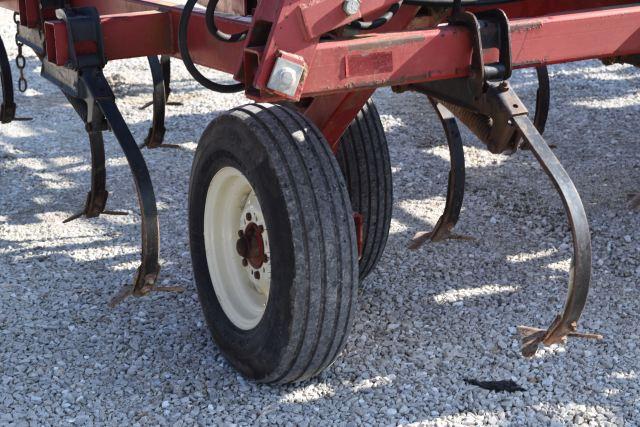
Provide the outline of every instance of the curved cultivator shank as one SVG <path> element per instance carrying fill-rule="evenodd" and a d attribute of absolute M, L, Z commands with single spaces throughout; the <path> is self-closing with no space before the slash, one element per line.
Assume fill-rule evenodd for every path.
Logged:
<path fill-rule="evenodd" d="M 10 123 L 15 117 L 16 106 L 14 102 L 14 96 L 12 76 L 8 56 L 2 39 L 0 37 L 0 94 L 2 98 L 0 100 L 0 123 Z"/>
<path fill-rule="evenodd" d="M 189 0 L 183 8 L 162 0 L 0 0 L 0 6 L 14 10 L 17 28 L 19 87 L 25 90 L 23 46 L 31 48 L 42 63 L 42 76 L 59 86 L 86 126 L 91 152 L 91 185 L 82 210 L 64 221 L 125 213 L 107 210 L 106 165 L 102 132 L 112 130 L 126 158 L 135 184 L 141 218 L 141 262 L 132 284 L 123 288 L 111 301 L 112 306 L 131 295 L 141 296 L 153 291 L 181 291 L 178 287 L 159 287 L 159 222 L 154 189 L 141 148 L 164 147 L 166 106 L 170 91 L 170 57 L 180 58 L 193 79 L 218 94 L 242 91 L 257 103 L 223 114 L 206 128 L 197 150 L 191 175 L 189 226 L 194 271 L 202 306 L 213 336 L 225 356 L 247 376 L 266 382 L 287 382 L 312 376 L 329 366 L 342 349 L 353 321 L 358 287 L 358 257 L 365 266 L 362 277 L 373 270 L 386 241 L 391 220 L 391 170 L 383 129 L 377 114 L 361 114 L 377 87 L 391 87 L 397 92 L 412 90 L 428 95 L 445 131 L 451 160 L 445 208 L 433 231 L 418 233 L 410 245 L 413 250 L 428 240 L 471 239 L 453 233 L 463 205 L 466 160 L 457 121 L 469 128 L 492 153 L 513 154 L 520 149 L 530 150 L 558 190 L 570 223 L 574 247 L 565 307 L 546 330 L 522 326 L 524 356 L 533 356 L 539 346 L 560 343 L 570 336 L 598 339 L 600 335 L 577 333 L 577 324 L 587 300 L 591 274 L 591 245 L 586 213 L 574 184 L 542 137 L 549 111 L 550 87 L 546 65 L 592 58 L 610 62 L 640 63 L 640 6 L 628 0 L 553 1 L 549 0 L 362 0 Z M 107 61 L 136 57 L 147 58 L 153 81 L 153 106 L 152 122 L 144 143 L 138 145 L 117 106 L 115 97 L 102 71 Z M 538 83 L 534 120 L 508 82 L 515 68 L 536 68 Z M 9 58 L 0 39 L 1 123 L 17 120 Z M 196 66 L 212 68 L 234 77 L 232 85 L 209 80 Z M 636 194 L 631 205 L 640 205 Z"/>

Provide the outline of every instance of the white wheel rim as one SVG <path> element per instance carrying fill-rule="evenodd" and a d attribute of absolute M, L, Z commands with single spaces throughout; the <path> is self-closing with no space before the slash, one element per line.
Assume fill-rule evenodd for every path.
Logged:
<path fill-rule="evenodd" d="M 215 174 L 210 183 L 205 201 L 204 224 L 204 237 L 206 257 L 211 281 L 218 300 L 225 314 L 234 325 L 243 330 L 253 329 L 261 320 L 265 311 L 269 294 L 271 275 L 271 263 L 267 228 L 258 199 L 250 183 L 238 169 L 231 167 L 224 167 Z M 259 266 L 255 258 L 244 258 L 238 251 L 237 246 L 241 229 L 246 236 L 255 236 L 255 230 L 262 227 L 261 237 L 264 250 L 259 252 L 267 257 Z M 259 238 L 246 240 L 258 244 Z"/>

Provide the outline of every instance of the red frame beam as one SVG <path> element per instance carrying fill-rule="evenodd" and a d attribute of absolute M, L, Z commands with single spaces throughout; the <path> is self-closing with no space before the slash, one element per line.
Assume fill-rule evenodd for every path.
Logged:
<path fill-rule="evenodd" d="M 316 43 L 307 57 L 308 72 L 301 96 L 310 97 L 345 91 L 460 77 L 468 75 L 471 47 L 468 31 L 460 27 L 444 25 L 433 29 L 376 34 L 345 40 Z M 519 68 L 587 59 L 640 54 L 640 6 L 620 6 L 532 18 L 515 19 L 511 21 L 512 50 L 514 67 Z M 175 37 L 175 16 L 170 12 L 140 12 L 123 15 L 110 15 L 102 17 L 106 57 L 110 60 L 162 54 L 176 54 Z M 206 31 L 203 14 L 194 14 L 190 42 L 197 63 L 231 73 L 238 72 L 243 51 L 241 44 L 226 44 L 204 35 Z M 63 65 L 66 48 L 66 31 L 57 31 L 55 37 L 57 64 Z M 255 80 L 255 86 L 266 90 L 266 77 Z M 495 61 L 493 52 L 486 54 L 486 61 Z M 58 21 L 48 24 L 54 27 L 65 25 Z M 305 54 L 305 50 L 293 53 Z"/>
<path fill-rule="evenodd" d="M 467 76 L 470 63 L 471 41 L 466 29 L 452 26 L 442 26 L 435 29 L 382 34 L 368 37 L 319 44 L 304 83 L 303 96 L 311 96 L 370 87 L 398 85 Z M 533 18 L 516 19 L 511 21 L 512 50 L 514 67 L 519 68 L 605 57 L 640 54 L 640 6 L 622 6 Z M 488 63 L 497 59 L 494 52 L 487 54 L 485 59 Z"/>
<path fill-rule="evenodd" d="M 414 19 L 417 7 L 404 6 L 395 17 L 376 34 L 366 33 L 359 37 L 320 42 L 320 35 L 343 26 L 347 21 L 363 15 L 366 19 L 377 16 L 398 0 L 369 0 L 362 3 L 359 14 L 347 19 L 342 10 L 342 0 L 261 0 L 252 18 L 217 16 L 218 27 L 227 32 L 250 31 L 245 43 L 222 43 L 207 32 L 203 10 L 194 10 L 189 27 L 189 45 L 192 58 L 197 64 L 234 74 L 252 88 L 250 95 L 256 100 L 275 100 L 266 87 L 276 59 L 282 51 L 302 58 L 308 70 L 298 95 L 314 99 L 305 112 L 320 128 L 331 143 L 336 141 L 353 117 L 376 87 L 423 82 L 464 76 L 468 74 L 471 52 L 470 38 L 467 29 L 453 26 L 435 26 L 430 17 Z M 502 5 L 510 20 L 514 67 L 527 67 L 586 59 L 640 54 L 640 6 L 627 0 L 524 0 Z M 102 16 L 105 51 L 108 60 L 163 54 L 178 56 L 177 35 L 182 6 L 162 0 L 71 0 L 72 7 L 95 6 Z M 58 21 L 47 21 L 48 58 L 59 64 L 64 64 L 68 50 L 64 25 Z M 16 10 L 20 4 L 33 8 L 39 0 L 0 0 L 0 7 Z M 485 61 L 494 61 L 495 52 L 487 51 Z M 39 26 L 38 18 L 28 25 Z M 240 71 L 244 61 L 244 74 Z"/>

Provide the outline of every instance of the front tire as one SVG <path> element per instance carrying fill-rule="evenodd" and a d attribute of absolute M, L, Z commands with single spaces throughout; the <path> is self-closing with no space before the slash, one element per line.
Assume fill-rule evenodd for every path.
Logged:
<path fill-rule="evenodd" d="M 319 131 L 300 114 L 279 106 L 264 104 L 252 104 L 235 109 L 214 120 L 205 131 L 199 143 L 192 168 L 189 198 L 189 231 L 194 275 L 204 315 L 215 342 L 231 364 L 247 377 L 264 383 L 285 383 L 307 379 L 329 366 L 344 347 L 355 312 L 358 281 L 358 257 L 353 218 L 346 187 L 335 159 Z"/>

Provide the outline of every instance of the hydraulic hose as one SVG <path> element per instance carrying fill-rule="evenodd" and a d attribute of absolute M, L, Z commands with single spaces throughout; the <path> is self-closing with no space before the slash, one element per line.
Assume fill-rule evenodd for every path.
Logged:
<path fill-rule="evenodd" d="M 215 22 L 215 11 L 219 0 L 210 0 L 207 6 L 205 14 L 205 19 L 206 23 L 209 33 L 217 39 L 223 42 L 227 42 L 232 43 L 241 41 L 245 40 L 247 35 L 247 31 L 239 33 L 233 34 L 228 34 L 221 31 L 216 27 Z"/>
<path fill-rule="evenodd" d="M 197 0 L 188 0 L 185 5 L 181 15 L 179 26 L 178 45 L 183 62 L 187 70 L 196 81 L 206 88 L 219 93 L 234 93 L 244 90 L 244 84 L 240 83 L 227 85 L 218 83 L 211 80 L 204 76 L 196 67 L 189 53 L 187 38 L 188 34 L 188 24 Z M 217 1 L 213 0 L 214 8 Z"/>
<path fill-rule="evenodd" d="M 391 6 L 385 14 L 378 18 L 372 21 L 368 21 L 358 20 L 351 23 L 349 25 L 351 28 L 361 30 L 370 30 L 378 28 L 386 24 L 397 12 L 402 4 L 402 0 L 397 3 Z"/>

